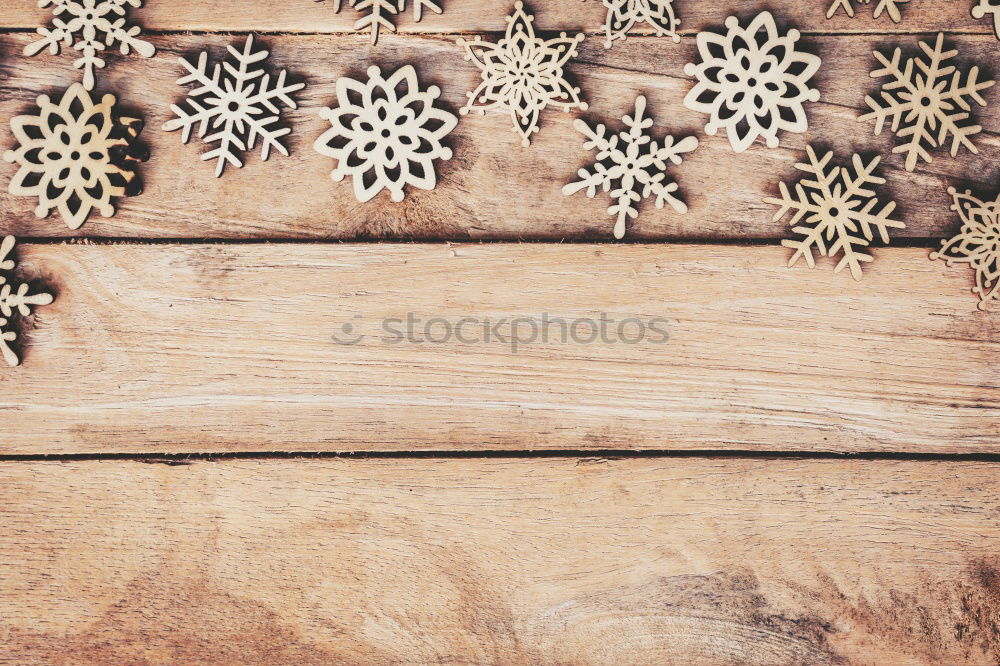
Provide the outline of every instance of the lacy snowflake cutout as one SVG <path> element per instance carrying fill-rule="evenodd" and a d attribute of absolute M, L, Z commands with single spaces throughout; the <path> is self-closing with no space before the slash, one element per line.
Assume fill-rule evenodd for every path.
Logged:
<path fill-rule="evenodd" d="M 436 187 L 435 159 L 449 160 L 452 156 L 452 150 L 442 145 L 442 140 L 459 122 L 456 116 L 433 105 L 442 91 L 435 85 L 421 92 L 414 67 L 406 65 L 387 78 L 382 77 L 380 67 L 369 67 L 367 83 L 344 77 L 337 80 L 337 108 L 324 108 L 319 114 L 333 125 L 314 142 L 318 152 L 338 161 L 330 177 L 340 183 L 347 175 L 352 177 L 355 196 L 359 202 L 367 202 L 384 189 L 389 189 L 393 201 L 402 201 L 405 196 L 404 188 L 408 185 L 426 190 Z"/>
<path fill-rule="evenodd" d="M 304 83 L 286 84 L 286 70 L 281 70 L 273 83 L 262 63 L 270 54 L 265 50 L 253 51 L 253 35 L 249 35 L 241 51 L 229 45 L 230 60 L 215 64 L 210 75 L 208 69 L 208 54 L 202 51 L 196 65 L 180 57 L 180 63 L 190 72 L 176 81 L 180 86 L 195 82 L 198 86 L 189 92 L 184 106 L 171 105 L 171 109 L 177 117 L 167 122 L 162 128 L 167 131 L 182 130 L 182 142 L 187 143 L 195 126 L 199 127 L 197 136 L 207 144 L 220 144 L 200 156 L 203 161 L 216 159 L 216 177 L 222 176 L 227 163 L 237 168 L 243 167 L 241 156 L 244 151 L 253 150 L 259 138 L 261 142 L 261 160 L 267 160 L 272 147 L 287 157 L 289 151 L 278 139 L 291 132 L 290 128 L 273 128 L 280 119 L 280 104 L 294 109 L 298 107 L 289 94 L 305 87 Z"/>
<path fill-rule="evenodd" d="M 628 33 L 636 23 L 645 23 L 652 26 L 657 36 L 669 36 L 677 44 L 680 40 L 680 35 L 676 32 L 681 20 L 676 15 L 673 5 L 673 0 L 603 0 L 602 4 L 608 10 L 605 21 L 605 48 L 611 48 L 615 40 L 625 41 Z"/>
<path fill-rule="evenodd" d="M 939 32 L 934 49 L 922 41 L 918 44 L 927 58 L 911 57 L 901 69 L 901 50 L 896 47 L 891 59 L 876 51 L 873 56 L 884 66 L 869 73 L 872 78 L 892 77 L 891 81 L 884 84 L 881 90 L 881 101 L 867 95 L 865 100 L 872 111 L 859 117 L 859 121 L 876 119 L 875 134 L 880 134 L 887 121 L 891 121 L 891 131 L 904 141 L 893 149 L 893 153 L 905 153 L 905 170 L 913 171 L 919 159 L 932 162 L 929 149 L 942 145 L 948 137 L 952 137 L 951 156 L 955 156 L 963 146 L 973 153 L 979 151 L 969 138 L 982 130 L 981 126 L 969 124 L 972 100 L 985 107 L 986 102 L 979 92 L 994 85 L 994 80 L 979 81 L 979 67 L 973 66 L 962 84 L 962 75 L 955 66 L 943 64 L 958 54 L 957 50 L 943 51 L 944 35 Z"/>
<path fill-rule="evenodd" d="M 654 124 L 652 118 L 645 117 L 646 101 L 644 95 L 636 98 L 634 114 L 623 116 L 622 121 L 628 129 L 609 136 L 604 125 L 599 123 L 593 131 L 583 120 L 577 119 L 573 126 L 588 138 L 584 143 L 584 148 L 598 152 L 591 170 L 581 168 L 577 174 L 581 180 L 563 186 L 563 195 L 571 195 L 586 188 L 586 196 L 593 198 L 599 187 L 610 194 L 613 203 L 608 209 L 608 214 L 617 217 L 613 236 L 618 239 L 624 237 L 627 220 L 638 217 L 637 203 L 654 194 L 656 208 L 662 208 L 666 201 L 679 213 L 685 213 L 688 207 L 672 194 L 679 188 L 676 182 L 666 180 L 667 163 L 679 164 L 683 161 L 681 155 L 697 148 L 698 140 L 694 137 L 687 137 L 676 143 L 674 137 L 667 135 L 661 145 L 644 132 Z"/>
<path fill-rule="evenodd" d="M 899 23 L 902 17 L 899 5 L 908 3 L 911 0 L 879 0 L 873 12 L 873 18 L 878 19 L 885 11 L 894 22 Z M 843 9 L 852 19 L 855 15 L 853 0 L 834 0 L 829 7 L 826 17 L 831 18 L 839 9 Z M 870 4 L 872 0 L 858 0 L 862 4 Z"/>
<path fill-rule="evenodd" d="M 514 14 L 508 16 L 505 37 L 496 43 L 484 42 L 477 36 L 471 43 L 461 38 L 456 41 L 466 49 L 465 59 L 472 61 L 481 71 L 482 82 L 473 92 L 467 93 L 468 102 L 459 112 L 464 115 L 474 110 L 484 114 L 491 109 L 498 108 L 508 110 L 514 123 L 514 131 L 522 135 L 522 146 L 529 146 L 531 134 L 538 131 L 539 113 L 549 105 L 567 111 L 575 108 L 586 110 L 589 106 L 579 98 L 580 89 L 569 85 L 564 77 L 563 67 L 569 59 L 575 55 L 578 43 L 585 39 L 582 32 L 571 38 L 562 32 L 558 38 L 543 40 L 536 37 L 532 24 L 534 17 L 523 11 L 523 2 L 517 1 Z"/>
<path fill-rule="evenodd" d="M 126 56 L 132 50 L 145 57 L 153 57 L 156 48 L 150 43 L 138 38 L 142 28 L 127 24 L 127 6 L 140 7 L 143 0 L 38 0 L 38 6 L 42 8 L 52 6 L 52 28 L 39 27 L 36 32 L 42 37 L 23 48 L 25 55 L 32 56 L 47 48 L 52 55 L 59 54 L 62 45 L 71 46 L 82 54 L 73 64 L 75 68 L 84 70 L 83 86 L 92 91 L 95 83 L 95 68 L 104 68 L 106 63 L 99 55 L 117 44 L 121 53 Z"/>
<path fill-rule="evenodd" d="M 984 202 L 973 196 L 970 191 L 959 194 L 954 187 L 947 190 L 953 197 L 952 210 L 958 212 L 962 222 L 961 230 L 952 238 L 942 241 L 941 250 L 930 253 L 930 259 L 943 259 L 949 267 L 956 263 L 963 263 L 975 270 L 976 283 L 971 291 L 981 299 L 977 306 L 981 310 L 986 310 L 989 301 L 1000 299 L 1000 195 L 992 202 Z"/>
<path fill-rule="evenodd" d="M 996 0 L 979 0 L 978 4 L 974 5 L 971 10 L 972 18 L 980 19 L 984 18 L 987 14 L 993 14 L 993 20 L 994 30 L 998 39 L 1000 39 L 1000 3 L 996 3 Z"/>
<path fill-rule="evenodd" d="M 135 141 L 144 124 L 137 119 L 114 116 L 115 96 L 107 94 L 96 104 L 81 83 L 74 83 L 56 104 L 45 94 L 37 97 L 38 113 L 18 116 L 11 120 L 11 131 L 19 143 L 15 148 L 4 153 L 4 160 L 19 164 L 19 169 L 10 182 L 8 190 L 12 195 L 38 198 L 35 215 L 42 219 L 57 209 L 70 229 L 78 229 L 95 208 L 105 218 L 115 214 L 112 198 L 138 193 L 137 163 L 147 156 Z"/>
<path fill-rule="evenodd" d="M 801 33 L 793 29 L 783 36 L 779 35 L 772 15 L 765 11 L 755 17 L 746 29 L 741 28 L 738 19 L 732 16 L 726 19 L 727 34 L 701 32 L 696 37 L 702 63 L 685 65 L 685 74 L 696 77 L 697 83 L 685 97 L 684 104 L 687 108 L 710 115 L 710 119 L 705 128 L 707 135 L 714 135 L 723 127 L 735 152 L 744 152 L 760 137 L 764 137 L 767 146 L 773 148 L 779 145 L 778 131 L 802 133 L 809 128 L 803 102 L 819 100 L 819 90 L 808 87 L 808 82 L 820 67 L 820 57 L 794 49 Z"/>
<path fill-rule="evenodd" d="M 29 287 L 28 283 L 14 284 L 12 274 L 16 262 L 8 258 L 15 245 L 15 237 L 7 236 L 0 243 L 0 352 L 11 367 L 19 365 L 20 360 L 9 344 L 17 339 L 17 332 L 5 330 L 10 318 L 16 315 L 26 318 L 30 313 L 30 306 L 46 305 L 53 302 L 53 295 L 46 293 L 29 294 Z"/>
<path fill-rule="evenodd" d="M 395 25 L 385 16 L 394 16 L 405 10 L 407 0 L 348 0 L 348 5 L 363 15 L 354 25 L 355 30 L 369 30 L 372 44 L 377 44 L 380 29 L 384 28 L 395 33 Z M 425 7 L 438 14 L 442 14 L 443 10 L 439 5 L 429 0 L 412 0 L 414 21 L 420 22 L 422 18 L 422 12 Z M 334 11 L 339 12 L 341 8 L 341 0 L 334 0 Z"/>
<path fill-rule="evenodd" d="M 895 202 L 891 201 L 880 208 L 876 193 L 866 186 L 884 184 L 886 180 L 873 174 L 881 158 L 875 157 L 866 165 L 858 155 L 853 156 L 853 172 L 845 167 L 829 166 L 834 153 L 829 152 L 819 160 L 811 146 L 807 146 L 808 163 L 795 164 L 796 168 L 810 175 L 795 184 L 794 197 L 784 182 L 779 185 L 781 198 L 766 198 L 764 202 L 781 206 L 773 218 L 776 222 L 791 210 L 795 211 L 789 223 L 795 233 L 802 236 L 798 240 L 782 240 L 782 245 L 795 250 L 789 261 L 790 267 L 803 257 L 810 268 L 815 268 L 814 248 L 823 256 L 843 255 L 833 272 L 849 267 L 854 280 L 862 279 L 861 263 L 873 261 L 873 257 L 862 250 L 874 239 L 873 228 L 878 231 L 882 243 L 889 243 L 888 228 L 903 229 L 905 224 L 889 217 L 895 208 Z"/>

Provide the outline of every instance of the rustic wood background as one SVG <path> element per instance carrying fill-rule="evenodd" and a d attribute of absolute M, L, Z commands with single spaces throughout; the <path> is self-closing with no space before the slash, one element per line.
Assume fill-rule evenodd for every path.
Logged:
<path fill-rule="evenodd" d="M 58 217 L 35 219 L 32 202 L 0 192 L 0 232 L 18 235 L 21 267 L 58 295 L 26 323 L 22 366 L 0 374 L 0 664 L 646 663 L 651 664 L 997 664 L 1000 654 L 1000 314 L 976 310 L 970 271 L 927 260 L 928 251 L 957 229 L 947 186 L 993 195 L 1000 180 L 1000 91 L 990 89 L 976 155 L 945 156 L 905 173 L 891 138 L 856 120 L 873 82 L 871 49 L 914 44 L 942 29 L 964 58 L 995 76 L 998 44 L 989 22 L 970 18 L 970 0 L 915 0 L 898 26 L 860 6 L 856 19 L 824 17 L 828 2 L 676 1 L 685 35 L 680 44 L 638 32 L 606 51 L 600 31 L 605 11 L 596 0 L 537 0 L 530 5 L 539 31 L 586 31 L 589 35 L 569 69 L 592 108 L 582 116 L 616 121 L 645 93 L 659 133 L 697 134 L 702 146 L 676 171 L 689 214 L 646 207 L 623 243 L 612 243 L 606 198 L 563 197 L 559 189 L 590 159 L 568 113 L 546 112 L 531 148 L 521 148 L 503 114 L 465 116 L 449 138 L 456 157 L 440 166 L 438 189 L 359 205 L 312 146 L 338 77 L 411 62 L 456 111 L 479 76 L 454 42 L 458 34 L 483 33 L 496 40 L 510 2 L 444 0 L 445 13 L 413 23 L 407 11 L 375 46 L 350 30 L 356 12 L 309 0 L 149 0 L 131 14 L 159 49 L 153 60 L 110 54 L 97 86 L 146 118 L 145 193 L 119 202 L 118 215 L 69 231 Z M 780 149 L 733 154 L 724 135 L 704 137 L 704 118 L 682 107 L 696 32 L 766 8 L 824 59 L 807 135 L 784 135 Z M 882 170 L 907 225 L 857 282 L 830 267 L 786 269 L 785 226 L 761 200 L 775 194 L 808 143 L 840 152 L 886 153 Z M 216 55 L 251 31 L 272 51 L 272 63 L 308 84 L 289 113 L 291 157 L 248 155 L 246 167 L 215 179 L 199 144 L 160 129 L 183 92 L 177 58 L 207 47 Z M 377 321 L 411 312 L 428 317 L 664 317 L 669 344 L 579 345 L 392 345 L 377 338 Z M 70 53 L 24 58 L 19 52 L 50 13 L 31 0 L 3 0 L 0 9 L 0 151 L 13 143 L 7 120 L 80 77 Z M 330 340 L 346 321 L 370 336 L 353 347 Z M 0 183 L 16 169 L 0 162 Z"/>

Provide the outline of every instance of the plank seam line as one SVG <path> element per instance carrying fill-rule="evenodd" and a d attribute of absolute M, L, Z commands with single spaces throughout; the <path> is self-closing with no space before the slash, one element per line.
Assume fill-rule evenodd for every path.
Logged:
<path fill-rule="evenodd" d="M 179 29 L 143 29 L 143 36 L 245 36 L 251 34 L 263 36 L 311 36 L 362 37 L 368 42 L 368 34 L 350 30 L 314 31 L 241 29 L 237 30 Z M 805 37 L 893 37 L 900 36 L 909 37 L 922 36 L 933 37 L 942 32 L 947 36 L 992 36 L 994 31 L 986 30 L 963 29 L 935 31 L 920 30 L 888 31 L 817 31 L 799 30 L 800 34 Z M 428 31 L 398 31 L 391 34 L 398 37 L 431 38 L 444 38 L 468 36 L 503 36 L 504 30 L 484 31 Z M 570 27 L 538 29 L 539 35 L 554 34 L 564 31 L 582 32 L 588 37 L 604 38 L 604 30 L 581 30 Z M 0 36 L 7 34 L 35 34 L 38 26 L 12 26 L 0 28 Z M 628 32 L 627 37 L 640 37 L 657 38 L 652 32 Z M 683 37 L 695 37 L 700 31 L 689 30 L 677 32 Z M 717 26 L 706 26 L 706 31 L 719 30 Z"/>

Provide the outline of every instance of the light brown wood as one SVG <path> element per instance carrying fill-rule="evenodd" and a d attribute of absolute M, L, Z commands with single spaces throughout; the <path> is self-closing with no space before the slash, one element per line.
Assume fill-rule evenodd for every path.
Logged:
<path fill-rule="evenodd" d="M 0 392 L 4 426 L 0 453 L 38 453 L 320 450 L 725 449 L 956 452 L 1000 452 L 1000 313 L 978 311 L 966 292 L 973 276 L 928 259 L 928 249 L 879 249 L 862 283 L 828 269 L 789 269 L 787 248 L 686 245 L 277 245 L 49 245 L 21 247 L 22 267 L 51 286 L 58 300 L 37 313 L 20 367 Z M 545 315 L 550 322 L 548 343 L 525 322 L 518 324 L 516 353 L 510 341 L 513 318 L 530 318 L 539 332 Z M 564 333 L 575 318 L 598 320 L 607 312 L 605 343 L 586 322 Z M 408 312 L 414 313 L 414 339 L 423 339 L 425 328 L 436 342 L 403 342 Z M 618 332 L 618 323 L 632 316 L 644 322 L 645 337 L 633 321 Z M 465 343 L 453 331 L 463 317 L 476 318 L 461 330 Z"/>
<path fill-rule="evenodd" d="M 148 124 L 143 136 L 153 156 L 143 171 L 145 193 L 124 200 L 115 218 L 92 221 L 73 234 L 127 238 L 334 238 L 377 237 L 439 239 L 607 239 L 606 214 L 585 197 L 565 198 L 559 192 L 589 160 L 573 127 L 574 113 L 542 114 L 541 130 L 525 150 L 512 141 L 509 119 L 501 115 L 465 116 L 448 138 L 456 157 L 440 166 L 438 187 L 395 203 L 386 192 L 360 207 L 350 188 L 330 188 L 328 160 L 310 147 L 329 125 L 318 113 L 336 100 L 335 84 L 339 76 L 362 76 L 374 57 L 385 72 L 413 62 L 422 83 L 442 88 L 441 107 L 456 113 L 480 77 L 453 39 L 384 34 L 375 52 L 356 36 L 264 36 L 274 68 L 288 69 L 291 80 L 306 80 L 308 87 L 296 95 L 299 107 L 282 115 L 294 130 L 288 138 L 290 157 L 266 163 L 250 155 L 244 168 L 219 181 L 205 176 L 197 145 L 181 145 L 176 136 L 159 130 L 185 92 L 174 83 L 183 72 L 176 59 L 209 48 L 218 56 L 234 38 L 226 35 L 176 35 L 151 37 L 160 51 L 155 59 L 121 58 L 102 71 L 102 85 L 115 92 L 124 108 L 139 111 Z M 777 195 L 777 183 L 793 178 L 807 142 L 819 139 L 839 154 L 884 152 L 883 174 L 907 228 L 898 236 L 937 239 L 950 235 L 954 221 L 946 188 L 951 184 L 985 192 L 995 187 L 1000 115 L 980 115 L 985 130 L 976 137 L 981 154 L 938 160 L 910 174 L 903 171 L 903 156 L 891 155 L 893 135 L 872 136 L 870 124 L 855 122 L 864 107 L 864 96 L 879 88 L 868 76 L 874 49 L 884 47 L 887 37 L 816 37 L 804 40 L 823 55 L 824 64 L 811 83 L 823 92 L 821 100 L 809 104 L 810 130 L 804 135 L 785 134 L 782 148 L 771 150 L 761 145 L 735 156 L 725 136 L 706 137 L 684 166 L 679 182 L 690 210 L 685 216 L 643 205 L 630 239 L 787 238 L 787 224 L 771 221 L 773 210 L 762 198 Z M 696 45 L 691 37 L 676 45 L 664 38 L 636 37 L 605 50 L 600 38 L 588 38 L 568 70 L 591 105 L 584 120 L 620 117 L 623 101 L 645 95 L 659 135 L 703 135 L 704 116 L 683 107 L 682 99 L 695 82 L 683 75 L 683 65 L 696 59 Z M 6 78 L 0 101 L 0 117 L 11 117 L 31 106 L 38 94 L 70 84 L 75 75 L 66 56 L 38 59 L 13 57 L 30 38 L 29 34 L 0 36 Z M 36 220 L 30 202 L 0 193 L 0 214 L 7 232 L 29 237 L 64 237 L 69 233 L 58 220 Z M 988 63 L 995 59 L 997 40 L 992 34 L 952 40 L 970 62 Z M 5 123 L 0 123 L 0 147 L 14 144 Z M 13 166 L 0 163 L 0 183 L 14 175 Z"/>
<path fill-rule="evenodd" d="M 996 464 L 937 462 L 535 459 L 531 460 L 326 460 L 198 462 L 171 466 L 130 462 L 0 463 L 0 604 L 0 662 L 22 664 L 338 664 L 384 663 L 744 665 L 995 664 L 1000 657 L 995 627 L 1000 608 L 1000 558 L 997 553 L 1000 473 Z"/>

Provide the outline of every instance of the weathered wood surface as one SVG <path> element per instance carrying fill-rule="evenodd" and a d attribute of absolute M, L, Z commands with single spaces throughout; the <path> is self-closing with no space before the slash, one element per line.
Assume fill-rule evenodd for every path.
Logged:
<path fill-rule="evenodd" d="M 725 449 L 957 452 L 1000 451 L 1000 318 L 976 309 L 968 271 L 928 260 L 926 249 L 882 249 L 860 284 L 824 263 L 819 269 L 786 268 L 786 248 L 688 245 L 279 245 L 43 245 L 22 247 L 22 268 L 58 295 L 54 304 L 38 310 L 22 367 L 4 375 L 0 404 L 4 425 L 0 453 L 152 452 L 262 450 Z M 562 318 L 665 318 L 668 343 L 649 329 L 643 342 L 624 344 L 612 323 L 605 339 L 588 344 L 589 324 L 562 343 L 562 325 L 551 324 L 549 342 L 525 342 L 513 353 L 510 319 L 525 317 L 539 324 L 545 314 Z M 405 320 L 409 311 L 419 318 L 414 338 L 424 339 L 424 323 L 439 316 L 428 336 L 439 340 L 465 316 L 478 319 L 446 342 L 398 342 L 380 324 L 385 317 Z M 485 343 L 480 322 L 504 320 Z M 355 345 L 336 344 L 331 336 L 367 336 Z M 634 322 L 621 335 L 634 342 L 639 334 Z M 532 337 L 527 321 L 517 329 L 520 340 Z"/>
<path fill-rule="evenodd" d="M 995 664 L 1000 658 L 1000 558 L 997 553 L 1000 468 L 994 464 L 935 462 L 536 459 L 532 460 L 331 460 L 199 462 L 172 466 L 134 462 L 0 463 L 0 600 L 0 664 L 341 664 L 375 663 L 779 665 L 786 664 Z"/>
<path fill-rule="evenodd" d="M 573 115 L 554 111 L 543 113 L 540 133 L 529 148 L 521 148 L 505 114 L 465 116 L 448 140 L 456 157 L 438 166 L 440 183 L 433 192 L 411 192 L 404 203 L 390 202 L 387 192 L 365 205 L 356 202 L 349 182 L 335 183 L 328 178 L 334 163 L 313 150 L 312 144 L 325 128 L 318 109 L 335 103 L 334 81 L 343 74 L 360 76 L 372 61 L 387 69 L 414 62 L 424 83 L 442 87 L 444 105 L 456 112 L 480 77 L 450 36 L 384 35 L 375 49 L 353 35 L 266 35 L 275 67 L 284 67 L 309 86 L 297 96 L 300 109 L 284 114 L 294 131 L 288 139 L 292 156 L 275 155 L 267 162 L 248 154 L 246 167 L 213 179 L 212 164 L 199 161 L 203 143 L 182 144 L 179 135 L 160 129 L 170 116 L 169 105 L 184 97 L 185 89 L 174 84 L 181 71 L 176 58 L 208 47 L 218 54 L 242 37 L 225 35 L 171 35 L 152 38 L 160 50 L 155 59 L 112 57 L 98 81 L 148 122 L 142 137 L 153 157 L 141 170 L 146 192 L 121 201 L 115 218 L 94 217 L 77 231 L 68 230 L 58 216 L 37 220 L 31 199 L 12 197 L 0 189 L 0 213 L 5 231 L 28 237 L 208 238 L 332 238 L 612 240 L 613 219 L 607 215 L 607 195 L 563 197 L 560 188 L 593 158 L 572 126 Z M 916 46 L 917 36 L 817 36 L 805 41 L 825 59 L 816 81 L 823 100 L 809 105 L 810 129 L 806 135 L 782 135 L 783 148 L 768 150 L 761 144 L 742 154 L 733 153 L 725 136 L 704 137 L 705 116 L 683 108 L 682 101 L 691 84 L 682 67 L 697 56 L 693 37 L 676 46 L 670 39 L 635 37 L 606 51 L 597 36 L 584 41 L 578 63 L 569 67 L 592 107 L 585 117 L 618 123 L 640 93 L 646 95 L 659 132 L 698 136 L 702 146 L 674 170 L 689 211 L 685 216 L 646 204 L 628 239 L 775 239 L 788 236 L 787 223 L 772 220 L 775 209 L 762 200 L 777 193 L 778 182 L 799 177 L 792 165 L 803 157 L 806 142 L 835 149 L 845 161 L 853 151 L 884 152 L 885 196 L 893 195 L 908 227 L 893 236 L 925 239 L 947 237 L 957 228 L 946 187 L 970 187 L 986 196 L 996 187 L 1000 116 L 979 108 L 978 115 L 986 130 L 975 138 L 981 153 L 950 158 L 945 151 L 935 151 L 935 161 L 911 174 L 902 170 L 902 157 L 888 155 L 895 140 L 889 133 L 873 137 L 873 124 L 857 122 L 865 95 L 878 89 L 867 73 L 873 66 L 872 49 L 901 43 Z M 0 119 L 29 110 L 38 94 L 57 92 L 79 77 L 70 66 L 73 55 L 24 57 L 17 55 L 32 36 L 22 33 L 0 36 Z M 953 38 L 965 61 L 990 67 L 999 44 L 993 35 L 966 35 Z M 6 122 L 1 122 L 0 147 L 14 142 Z M 0 161 L 0 180 L 7 181 L 17 167 Z M 1000 85 L 986 92 L 995 109 L 1000 102 Z"/>

